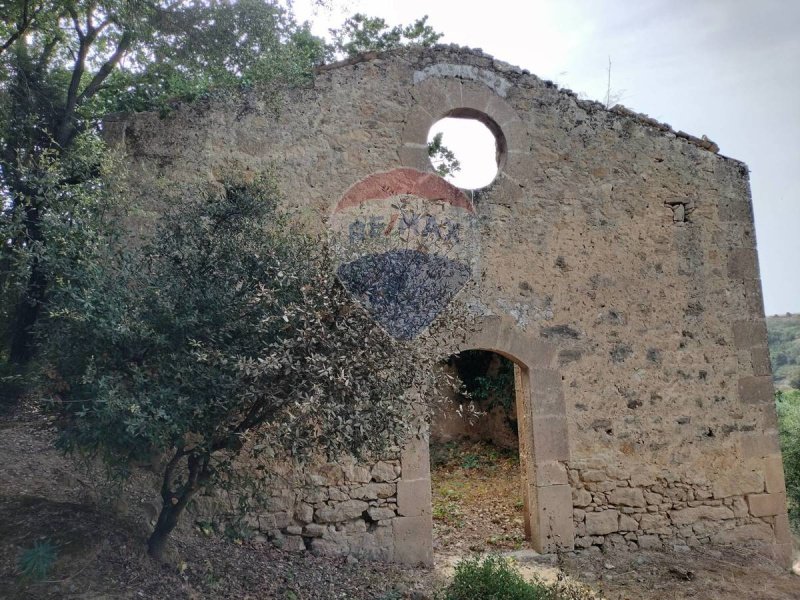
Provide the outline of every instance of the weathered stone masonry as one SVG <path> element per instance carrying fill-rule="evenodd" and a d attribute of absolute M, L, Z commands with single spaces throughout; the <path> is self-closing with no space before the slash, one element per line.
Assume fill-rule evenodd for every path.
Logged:
<path fill-rule="evenodd" d="M 348 188 L 371 174 L 407 167 L 430 172 L 426 149 L 428 127 L 445 115 L 479 118 L 498 138 L 499 175 L 492 185 L 474 194 L 480 226 L 479 279 L 475 298 L 460 298 L 481 312 L 484 324 L 468 347 L 498 351 L 517 362 L 517 398 L 528 529 L 533 547 L 543 551 L 587 546 L 655 548 L 716 543 L 750 544 L 784 562 L 789 558 L 790 544 L 747 171 L 744 164 L 717 154 L 717 146 L 622 108 L 608 110 L 479 52 L 450 47 L 404 50 L 323 67 L 310 87 L 285 92 L 277 110 L 256 92 L 234 101 L 182 106 L 165 119 L 151 113 L 107 122 L 108 135 L 125 145 L 144 198 L 163 176 L 177 182 L 209 182 L 274 171 L 286 198 L 285 207 L 312 230 L 324 231 L 334 206 Z M 425 432 L 401 451 L 377 465 L 329 465 L 283 476 L 272 503 L 250 519 L 271 541 L 290 550 L 337 553 L 410 563 L 431 562 L 430 480 Z"/>

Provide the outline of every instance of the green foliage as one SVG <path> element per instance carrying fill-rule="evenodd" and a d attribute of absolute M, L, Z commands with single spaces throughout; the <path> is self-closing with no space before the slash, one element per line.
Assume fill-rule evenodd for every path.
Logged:
<path fill-rule="evenodd" d="M 405 45 L 416 45 L 428 47 L 436 43 L 444 35 L 437 32 L 427 23 L 427 15 L 406 26 L 399 26 L 390 27 L 383 18 L 369 17 L 361 13 L 357 13 L 346 20 L 340 28 L 330 30 L 331 37 L 333 42 L 329 50 L 329 57 L 334 58 L 352 57 L 367 52 L 388 50 Z"/>
<path fill-rule="evenodd" d="M 434 137 L 432 141 L 428 143 L 427 149 L 429 158 L 434 166 L 437 173 L 442 177 L 446 177 L 454 174 L 460 170 L 460 164 L 453 151 L 446 147 L 443 142 L 443 133 L 439 132 Z"/>
<path fill-rule="evenodd" d="M 48 539 L 36 541 L 33 546 L 22 551 L 18 557 L 17 566 L 19 573 L 24 580 L 35 581 L 40 581 L 46 578 L 51 571 L 57 559 L 58 553 L 57 546 Z"/>
<path fill-rule="evenodd" d="M 472 558 L 464 559 L 457 564 L 452 582 L 437 596 L 437 600 L 558 600 L 559 597 L 554 589 L 538 580 L 527 582 L 509 560 L 494 554 L 483 558 Z"/>
<path fill-rule="evenodd" d="M 800 390 L 776 391 L 776 406 L 778 417 L 780 438 L 789 507 L 789 515 L 794 529 L 800 532 Z"/>
<path fill-rule="evenodd" d="M 769 350 L 775 384 L 779 388 L 787 388 L 800 389 L 800 315 L 767 316 L 767 323 Z"/>
<path fill-rule="evenodd" d="M 466 454 L 463 458 L 461 463 L 461 467 L 466 470 L 478 468 L 481 464 L 481 457 L 476 454 Z"/>
<path fill-rule="evenodd" d="M 512 407 L 515 395 L 514 380 L 514 364 L 511 360 L 494 353 L 477 350 L 470 350 L 461 353 L 451 360 L 456 367 L 458 376 L 463 384 L 464 395 L 469 398 L 478 401 L 482 410 L 487 410 L 498 404 L 508 411 Z"/>
<path fill-rule="evenodd" d="M 153 110 L 166 114 L 179 102 L 232 93 L 258 85 L 264 90 L 307 83 L 316 65 L 338 52 L 349 53 L 372 49 L 386 49 L 407 43 L 431 44 L 441 37 L 428 26 L 424 17 L 410 26 L 389 28 L 383 20 L 356 15 L 337 31 L 333 47 L 312 35 L 308 25 L 297 23 L 284 3 L 273 0 L 238 0 L 234 2 L 207 2 L 203 0 L 158 0 L 150 3 L 137 0 L 12 0 L 3 5 L 4 18 L 0 28 L 0 194 L 4 234 L 0 248 L 0 359 L 26 364 L 33 356 L 31 331 L 39 316 L 54 274 L 43 272 L 38 253 L 52 242 L 43 222 L 61 213 L 51 200 L 70 185 L 103 186 L 102 179 L 90 163 L 75 171 L 70 165 L 55 166 L 70 153 L 80 156 L 77 140 L 100 133 L 103 118 L 112 112 Z"/>
<path fill-rule="evenodd" d="M 341 287 L 319 241 L 293 230 L 277 210 L 277 194 L 267 179 L 250 184 L 227 184 L 222 191 L 189 190 L 185 199 L 175 198 L 151 241 L 138 246 L 119 243 L 114 237 L 87 249 L 83 260 L 65 266 L 64 275 L 56 280 L 49 299 L 47 325 L 38 329 L 50 407 L 61 419 L 60 445 L 64 450 L 98 453 L 123 475 L 130 464 L 158 455 L 170 456 L 163 473 L 159 535 L 169 533 L 188 502 L 200 489 L 239 481 L 234 464 L 244 451 L 250 461 L 279 454 L 300 458 L 313 448 L 334 457 L 343 453 L 377 453 L 404 437 L 413 403 L 406 399 L 410 389 L 424 390 L 422 397 L 431 397 L 437 385 L 431 367 L 440 356 L 434 345 L 402 343 L 389 337 Z"/>

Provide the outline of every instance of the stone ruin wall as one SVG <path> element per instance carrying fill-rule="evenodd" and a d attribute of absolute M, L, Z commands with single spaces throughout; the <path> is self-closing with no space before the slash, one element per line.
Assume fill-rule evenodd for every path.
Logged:
<path fill-rule="evenodd" d="M 500 173 L 493 184 L 475 194 L 481 237 L 479 292 L 470 301 L 491 323 L 472 347 L 498 351 L 516 360 L 527 425 L 520 433 L 534 547 L 543 551 L 586 547 L 676 548 L 714 543 L 750 544 L 785 563 L 791 549 L 747 170 L 744 164 L 717 154 L 717 146 L 620 107 L 610 111 L 479 52 L 451 47 L 388 53 L 321 68 L 311 86 L 285 93 L 277 105 L 255 91 L 235 100 L 181 106 L 165 119 L 151 113 L 108 121 L 107 132 L 127 150 L 144 200 L 163 177 L 173 182 L 218 184 L 221 180 L 273 171 L 285 196 L 285 207 L 312 230 L 323 232 L 334 204 L 351 185 L 369 175 L 401 167 L 430 170 L 425 150 L 428 127 L 447 113 L 478 116 L 500 133 Z M 389 460 L 368 466 L 328 465 L 274 480 L 285 482 L 265 509 L 250 516 L 252 522 L 270 541 L 287 549 L 430 564 L 430 488 L 425 434 Z"/>

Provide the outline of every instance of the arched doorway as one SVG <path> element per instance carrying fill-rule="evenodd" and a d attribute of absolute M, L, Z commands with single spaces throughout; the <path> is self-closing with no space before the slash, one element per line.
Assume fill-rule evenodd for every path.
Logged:
<path fill-rule="evenodd" d="M 483 350 L 466 350 L 450 357 L 442 367 L 458 387 L 449 387 L 432 409 L 429 444 L 431 464 L 433 539 L 435 553 L 442 555 L 460 555 L 467 551 L 511 551 L 526 547 L 530 532 L 527 523 L 520 464 L 519 421 L 515 391 L 515 363 L 497 353 Z"/>
<path fill-rule="evenodd" d="M 572 498 L 566 467 L 569 460 L 569 441 L 565 406 L 560 373 L 555 369 L 556 349 L 551 343 L 530 338 L 520 331 L 515 323 L 497 318 L 485 319 L 472 335 L 454 348 L 454 354 L 466 350 L 485 350 L 495 352 L 514 362 L 516 404 L 520 450 L 520 476 L 523 482 L 523 520 L 530 546 L 536 551 L 544 553 L 574 548 L 574 532 Z M 398 485 L 398 518 L 394 520 L 394 555 L 397 562 L 409 564 L 433 564 L 432 518 L 429 431 L 424 431 L 408 440 L 401 452 L 402 477 Z"/>

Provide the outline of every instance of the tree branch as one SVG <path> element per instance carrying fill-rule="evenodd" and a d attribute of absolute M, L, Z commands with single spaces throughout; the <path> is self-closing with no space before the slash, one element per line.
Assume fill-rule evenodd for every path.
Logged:
<path fill-rule="evenodd" d="M 103 82 L 110 74 L 130 47 L 133 40 L 133 35 L 129 32 L 125 32 L 122 36 L 113 54 L 101 67 L 90 82 L 77 99 L 77 104 L 93 96 L 101 86 Z"/>
<path fill-rule="evenodd" d="M 173 456 L 165 467 L 162 482 L 161 493 L 162 499 L 165 504 L 169 502 L 172 496 L 171 484 L 174 472 L 177 467 L 180 460 L 184 455 L 183 448 L 177 448 Z"/>

